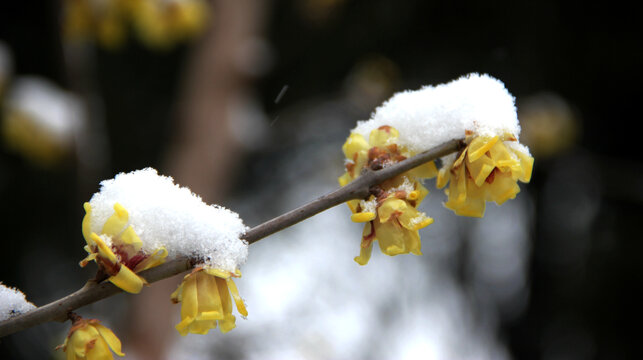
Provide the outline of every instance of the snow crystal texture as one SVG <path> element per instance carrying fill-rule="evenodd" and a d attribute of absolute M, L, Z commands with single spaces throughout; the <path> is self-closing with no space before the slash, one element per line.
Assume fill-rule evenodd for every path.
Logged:
<path fill-rule="evenodd" d="M 102 181 L 100 192 L 94 194 L 90 201 L 92 207 L 91 230 L 99 234 L 105 222 L 114 212 L 114 203 L 119 203 L 129 212 L 129 222 L 143 242 L 143 251 L 150 253 L 163 246 L 167 249 L 170 257 L 175 257 L 179 255 L 203 257 L 208 265 L 224 270 L 233 271 L 246 260 L 248 252 L 248 244 L 240 238 L 247 229 L 237 213 L 216 205 L 206 205 L 200 197 L 192 193 L 190 189 L 176 185 L 171 177 L 161 176 L 152 167 L 132 172 L 119 174 L 113 179 Z"/>
<path fill-rule="evenodd" d="M 17 289 L 8 287 L 0 282 L 0 321 L 3 321 L 20 314 L 25 313 L 35 308 L 34 305 L 26 300 L 24 293 Z"/>
<path fill-rule="evenodd" d="M 419 90 L 399 92 L 375 110 L 369 121 L 360 121 L 353 131 L 362 135 L 367 139 L 371 131 L 386 124 L 397 129 L 401 133 L 397 144 L 405 146 L 411 151 L 416 153 L 425 151 L 452 139 L 463 138 L 467 129 L 477 135 L 488 136 L 503 135 L 508 132 L 517 138 L 520 132 L 514 98 L 507 90 L 502 82 L 488 75 L 472 73 L 445 84 L 424 87 Z"/>

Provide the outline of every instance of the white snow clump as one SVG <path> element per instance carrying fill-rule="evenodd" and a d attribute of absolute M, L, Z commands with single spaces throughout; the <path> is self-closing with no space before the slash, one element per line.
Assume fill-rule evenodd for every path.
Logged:
<path fill-rule="evenodd" d="M 46 79 L 32 76 L 25 76 L 15 80 L 8 95 L 7 106 L 26 115 L 32 123 L 38 130 L 47 134 L 50 140 L 62 146 L 70 146 L 78 132 L 82 128 L 85 116 L 80 100 L 74 95 L 61 89 Z"/>
<path fill-rule="evenodd" d="M 17 289 L 8 287 L 1 282 L 0 283 L 0 321 L 6 320 L 14 316 L 28 312 L 36 308 L 35 305 L 27 301 L 24 293 Z"/>
<path fill-rule="evenodd" d="M 90 219 L 91 231 L 99 234 L 106 221 L 114 212 L 114 204 L 119 203 L 129 212 L 129 222 L 143 243 L 142 251 L 152 253 L 163 245 L 167 249 L 169 259 L 180 255 L 204 258 L 206 265 L 228 271 L 234 271 L 245 262 L 248 252 L 248 243 L 240 238 L 247 228 L 238 214 L 218 205 L 208 205 L 188 188 L 176 185 L 171 177 L 161 176 L 152 167 L 127 173 L 120 173 L 113 179 L 102 181 L 100 192 L 94 194 L 90 201 L 92 209 Z"/>
<path fill-rule="evenodd" d="M 507 90 L 502 82 L 488 75 L 473 73 L 445 84 L 434 86 L 426 86 L 418 90 L 399 92 L 375 110 L 368 121 L 359 121 L 354 131 L 368 139 L 371 131 L 386 124 L 399 130 L 398 145 L 406 146 L 410 151 L 417 153 L 427 150 L 452 139 L 463 138 L 466 131 L 472 131 L 474 135 L 489 136 L 503 135 L 510 132 L 517 139 L 520 132 L 514 98 Z"/>

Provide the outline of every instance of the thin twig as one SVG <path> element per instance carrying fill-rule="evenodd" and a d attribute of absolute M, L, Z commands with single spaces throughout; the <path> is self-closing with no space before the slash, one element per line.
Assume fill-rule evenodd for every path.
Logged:
<path fill-rule="evenodd" d="M 463 148 L 463 140 L 452 140 L 434 148 L 398 163 L 376 171 L 368 171 L 349 184 L 300 207 L 256 226 L 247 231 L 243 238 L 251 244 L 327 209 L 353 199 L 362 199 L 368 197 L 371 187 L 422 164 L 459 150 Z M 121 289 L 108 282 L 98 283 L 94 280 L 90 280 L 80 289 L 65 297 L 35 309 L 27 313 L 13 317 L 0 323 L 0 337 L 15 333 L 42 323 L 53 321 L 65 321 L 71 311 L 122 292 Z M 187 271 L 196 264 L 190 259 L 184 257 L 169 261 L 157 267 L 144 271 L 139 274 L 150 283 Z"/>

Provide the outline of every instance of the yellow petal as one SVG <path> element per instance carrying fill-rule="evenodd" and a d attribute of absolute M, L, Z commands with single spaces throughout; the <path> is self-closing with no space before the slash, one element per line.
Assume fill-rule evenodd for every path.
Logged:
<path fill-rule="evenodd" d="M 502 205 L 506 201 L 514 198 L 520 191 L 520 189 L 516 182 L 511 176 L 510 174 L 505 173 L 501 173 L 496 175 L 493 182 L 488 186 L 488 200 L 495 201 L 498 205 Z"/>
<path fill-rule="evenodd" d="M 104 341 L 102 337 L 98 336 L 92 346 L 88 349 L 86 357 L 87 359 L 96 360 L 113 360 L 113 355 L 109 348 L 108 344 Z"/>
<path fill-rule="evenodd" d="M 237 310 L 241 315 L 245 317 L 248 316 L 248 313 L 243 300 L 240 296 L 237 288 L 235 282 L 230 278 L 226 279 L 228 287 L 232 296 L 234 299 L 237 309 Z"/>
<path fill-rule="evenodd" d="M 138 252 L 142 246 L 142 242 L 138 235 L 136 233 L 132 226 L 130 224 L 123 232 L 119 237 L 123 244 L 129 245 L 133 247 L 134 252 Z"/>
<path fill-rule="evenodd" d="M 177 288 L 170 296 L 170 300 L 174 303 L 178 303 L 182 301 L 182 296 L 184 281 L 182 281 L 180 285 Z"/>
<path fill-rule="evenodd" d="M 467 154 L 467 152 L 468 148 L 466 149 L 460 153 L 455 161 L 452 165 L 451 168 L 456 168 L 461 166 L 465 159 L 465 157 Z"/>
<path fill-rule="evenodd" d="M 343 187 L 352 181 L 352 178 L 348 172 L 347 172 L 338 178 L 339 185 Z"/>
<path fill-rule="evenodd" d="M 98 333 L 93 327 L 86 325 L 76 330 L 68 337 L 70 337 L 66 351 L 74 353 L 76 357 L 85 358 L 86 354 L 86 344 L 95 339 Z"/>
<path fill-rule="evenodd" d="M 220 300 L 221 305 L 223 310 L 223 314 L 228 315 L 232 313 L 232 302 L 228 286 L 226 279 L 223 279 L 214 277 Z"/>
<path fill-rule="evenodd" d="M 121 352 L 121 342 L 111 330 L 104 326 L 100 324 L 94 324 L 94 326 L 98 331 L 107 344 L 111 350 L 119 356 L 124 356 L 124 353 Z"/>
<path fill-rule="evenodd" d="M 121 265 L 119 272 L 115 275 L 107 279 L 118 287 L 127 292 L 136 294 L 140 292 L 144 284 L 148 283 L 141 277 L 137 275 L 130 269 L 127 266 Z"/>
<path fill-rule="evenodd" d="M 516 155 L 509 151 L 509 149 L 505 146 L 503 142 L 497 142 L 489 151 L 491 157 L 495 163 L 495 166 L 499 168 L 503 172 L 511 171 L 512 169 L 521 171 L 520 166 L 520 162 Z"/>
<path fill-rule="evenodd" d="M 523 182 L 529 182 L 531 178 L 533 168 L 534 158 L 530 156 L 519 151 L 513 151 L 518 157 L 520 159 L 520 163 L 523 170 L 522 176 L 518 179 Z"/>
<path fill-rule="evenodd" d="M 225 317 L 227 318 L 219 322 L 220 326 L 220 330 L 222 333 L 226 333 L 235 328 L 236 327 L 235 320 L 236 320 L 234 316 L 230 314 Z"/>
<path fill-rule="evenodd" d="M 194 273 L 187 276 L 183 281 L 183 287 L 181 307 L 181 318 L 184 319 L 189 318 L 193 319 L 197 317 L 198 311 L 198 305 L 197 286 L 196 277 Z"/>
<path fill-rule="evenodd" d="M 384 223 L 390 220 L 391 216 L 406 211 L 408 206 L 406 201 L 401 199 L 393 198 L 389 198 L 383 202 L 381 206 L 377 210 L 380 222 Z"/>
<path fill-rule="evenodd" d="M 101 238 L 95 233 L 91 233 L 90 240 L 97 246 L 98 250 L 98 254 L 103 258 L 109 261 L 114 264 L 118 262 L 118 260 L 116 256 L 113 252 Z"/>
<path fill-rule="evenodd" d="M 499 138 L 498 136 L 494 136 L 493 138 L 478 136 L 471 141 L 467 148 L 468 156 L 469 161 L 473 162 L 483 155 L 488 151 L 498 142 Z"/>
<path fill-rule="evenodd" d="M 85 210 L 86 213 L 82 221 L 82 232 L 83 236 L 88 244 L 89 244 L 91 232 L 91 212 L 92 210 L 91 205 L 89 202 L 85 202 L 83 206 Z"/>
<path fill-rule="evenodd" d="M 342 149 L 346 158 L 352 160 L 355 153 L 357 153 L 360 151 L 367 151 L 371 147 L 366 141 L 362 135 L 357 133 L 351 133 L 342 147 Z"/>
<path fill-rule="evenodd" d="M 466 165 L 477 186 L 481 186 L 494 169 L 495 165 L 494 161 L 488 155 L 482 154 L 478 159 L 472 162 L 467 159 Z"/>
<path fill-rule="evenodd" d="M 404 227 L 410 230 L 414 230 L 418 223 L 423 221 L 426 217 L 425 214 L 420 212 L 415 208 L 411 206 L 407 206 L 401 214 L 397 218 L 400 224 Z"/>
<path fill-rule="evenodd" d="M 224 315 L 217 311 L 204 311 L 206 312 L 202 312 L 197 316 L 197 320 L 222 320 Z"/>
<path fill-rule="evenodd" d="M 207 267 L 203 269 L 203 271 L 211 275 L 221 278 L 226 279 L 230 277 L 231 275 L 230 271 L 226 271 L 219 269 Z"/>
<path fill-rule="evenodd" d="M 191 324 L 189 328 L 189 332 L 196 334 L 200 334 L 204 335 L 208 333 L 210 329 L 216 328 L 217 324 L 217 320 L 201 320 L 197 318 Z"/>
<path fill-rule="evenodd" d="M 477 187 L 471 179 L 467 179 L 465 182 L 466 195 L 463 201 L 451 202 L 444 203 L 446 207 L 452 209 L 456 214 L 460 216 L 479 217 L 483 217 L 485 210 L 486 187 Z"/>
<path fill-rule="evenodd" d="M 136 266 L 134 270 L 137 273 L 157 266 L 165 262 L 166 257 L 168 256 L 168 252 L 165 247 L 162 247 L 158 249 L 157 248 L 156 252 L 146 258 L 138 264 Z"/>
<path fill-rule="evenodd" d="M 372 243 L 367 247 L 360 247 L 360 255 L 354 258 L 354 261 L 358 263 L 360 265 L 366 265 L 369 261 L 371 256 L 372 250 Z"/>
<path fill-rule="evenodd" d="M 178 323 L 175 327 L 180 334 L 180 335 L 185 336 L 189 333 L 190 325 L 192 324 L 194 320 L 193 318 L 188 316 L 189 317 L 182 317 L 182 321 Z"/>
<path fill-rule="evenodd" d="M 370 146 L 384 147 L 387 145 L 391 144 L 393 139 L 399 138 L 399 132 L 395 128 L 388 126 L 382 126 L 382 127 L 372 130 L 369 136 L 369 142 Z"/>
<path fill-rule="evenodd" d="M 347 206 L 348 206 L 352 213 L 356 213 L 357 211 L 357 206 L 359 205 L 360 201 L 358 200 L 350 200 L 346 202 Z"/>
<path fill-rule="evenodd" d="M 451 176 L 450 171 L 450 169 L 444 167 L 439 170 L 437 179 L 436 184 L 436 188 L 440 189 L 444 188 L 449 181 Z"/>
<path fill-rule="evenodd" d="M 409 171 L 410 175 L 414 177 L 423 179 L 424 178 L 432 178 L 438 176 L 438 171 L 433 161 L 426 163 L 421 165 Z"/>
<path fill-rule="evenodd" d="M 405 246 L 408 252 L 409 252 L 415 255 L 422 255 L 421 250 L 421 243 L 419 233 L 416 229 L 416 231 L 406 231 L 405 236 Z"/>
<path fill-rule="evenodd" d="M 358 223 L 367 222 L 372 220 L 375 219 L 376 215 L 374 212 L 359 212 L 361 213 L 356 213 L 351 215 L 351 220 Z"/>
<path fill-rule="evenodd" d="M 67 360 L 72 360 L 83 359 L 78 357 L 77 357 L 74 351 L 70 349 L 65 348 L 66 355 Z"/>
<path fill-rule="evenodd" d="M 366 265 L 369 261 L 371 256 L 372 250 L 372 241 L 368 243 L 368 246 L 364 246 L 365 244 L 363 239 L 360 248 L 360 255 L 353 259 L 360 265 Z M 370 223 L 366 223 L 363 229 L 362 238 L 366 238 L 371 235 L 372 231 L 372 222 L 368 222 Z"/>
<path fill-rule="evenodd" d="M 467 195 L 466 186 L 466 170 L 464 166 L 458 169 L 456 174 L 454 178 L 451 182 L 449 189 L 449 202 L 452 202 L 454 204 L 460 204 L 465 202 Z"/>
<path fill-rule="evenodd" d="M 221 294 L 216 277 L 203 272 L 199 272 L 195 274 L 197 286 L 197 298 L 198 306 L 197 319 L 199 319 L 200 314 L 204 312 L 209 312 L 216 313 L 215 319 L 223 319 L 225 311 L 225 304 L 223 304 L 223 297 L 228 294 Z"/>
<path fill-rule="evenodd" d="M 119 234 L 127 224 L 129 216 L 128 213 L 123 206 L 118 203 L 114 203 L 114 214 L 107 220 L 102 229 L 102 233 L 107 235 L 113 237 Z"/>
<path fill-rule="evenodd" d="M 392 221 L 389 223 L 385 223 L 378 225 L 376 222 L 376 237 L 379 243 L 380 249 L 384 254 L 392 256 L 409 252 L 405 249 L 405 231 L 408 231 L 400 226 L 395 226 Z"/>
<path fill-rule="evenodd" d="M 418 197 L 415 206 L 417 207 L 418 203 L 419 205 L 429 193 L 429 190 L 425 187 L 421 183 L 416 181 L 414 185 L 415 190 L 413 191 L 418 193 Z"/>

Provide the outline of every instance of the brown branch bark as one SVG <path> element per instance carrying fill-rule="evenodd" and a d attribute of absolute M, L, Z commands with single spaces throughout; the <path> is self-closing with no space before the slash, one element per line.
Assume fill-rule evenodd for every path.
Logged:
<path fill-rule="evenodd" d="M 371 187 L 422 164 L 459 150 L 463 148 L 463 140 L 452 140 L 441 145 L 391 166 L 375 171 L 368 171 L 349 184 L 300 207 L 256 226 L 247 231 L 243 238 L 251 244 L 325 210 L 340 204 L 349 200 L 366 198 L 370 193 Z M 65 321 L 70 312 L 123 291 L 109 282 L 98 283 L 91 279 L 79 290 L 65 297 L 21 315 L 13 317 L 0 323 L 0 337 L 15 333 L 42 323 L 53 321 Z M 139 274 L 150 283 L 187 271 L 195 265 L 191 259 L 185 258 L 178 258 Z"/>

